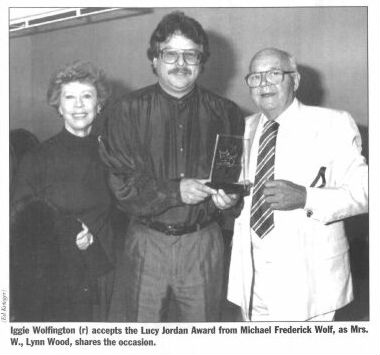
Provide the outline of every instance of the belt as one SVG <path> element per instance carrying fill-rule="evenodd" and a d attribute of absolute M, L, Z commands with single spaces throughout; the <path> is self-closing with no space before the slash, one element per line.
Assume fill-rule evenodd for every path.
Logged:
<path fill-rule="evenodd" d="M 171 224 L 165 224 L 160 222 L 154 221 L 149 221 L 138 219 L 137 222 L 159 232 L 163 233 L 167 235 L 176 236 L 192 233 L 200 230 L 212 224 L 215 220 L 210 220 L 202 223 L 198 223 L 193 225 L 187 226 Z"/>

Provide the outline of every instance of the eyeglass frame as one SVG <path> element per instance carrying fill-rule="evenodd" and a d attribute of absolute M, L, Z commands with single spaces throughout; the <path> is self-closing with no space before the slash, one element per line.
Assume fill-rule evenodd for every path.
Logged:
<path fill-rule="evenodd" d="M 260 72 L 252 72 L 247 74 L 244 78 L 244 79 L 246 83 L 249 88 L 258 88 L 262 84 L 264 73 L 265 75 L 265 80 L 269 83 L 273 85 L 277 85 L 282 82 L 283 82 L 285 74 L 293 74 L 298 72 L 296 71 L 286 71 L 279 69 L 271 69 L 271 70 Z M 281 72 L 282 76 L 281 81 L 277 82 L 279 83 L 274 83 L 269 80 L 268 81 L 267 74 L 271 72 Z M 260 74 L 261 77 L 260 80 L 259 84 L 256 86 L 250 86 L 248 83 L 248 78 L 254 74 Z"/>
<path fill-rule="evenodd" d="M 168 48 L 163 48 L 158 51 L 160 57 L 163 61 L 164 63 L 169 64 L 173 64 L 177 63 L 180 55 L 182 55 L 183 60 L 187 65 L 191 65 L 193 66 L 201 64 L 202 60 L 203 52 L 199 50 L 195 49 L 180 50 Z M 166 51 L 172 51 L 176 53 L 177 57 L 175 61 L 171 63 L 169 63 L 163 60 L 163 53 Z M 188 52 L 187 53 L 191 52 L 195 52 L 198 56 L 199 58 L 197 63 L 192 64 L 187 62 L 186 58 L 184 54 L 184 53 Z"/>

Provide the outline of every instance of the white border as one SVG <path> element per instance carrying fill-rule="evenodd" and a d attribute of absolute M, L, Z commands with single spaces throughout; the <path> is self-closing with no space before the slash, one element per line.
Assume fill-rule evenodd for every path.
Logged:
<path fill-rule="evenodd" d="M 358 325 L 367 327 L 369 333 L 361 335 L 353 334 L 333 336 L 316 336 L 315 334 L 306 336 L 287 335 L 217 336 L 195 336 L 189 337 L 173 336 L 159 339 L 159 346 L 152 348 L 107 348 L 101 347 L 81 348 L 80 353 L 99 354 L 103 353 L 122 354 L 203 354 L 318 354 L 380 354 L 380 343 L 379 339 L 380 329 L 379 259 L 380 221 L 379 216 L 379 154 L 380 150 L 379 127 L 380 114 L 379 109 L 379 86 L 380 80 L 379 69 L 380 65 L 379 50 L 380 36 L 379 21 L 379 2 L 375 1 L 286 1 L 226 1 L 221 0 L 217 2 L 204 0 L 182 1 L 124 1 L 108 0 L 106 4 L 102 1 L 75 1 L 69 0 L 64 2 L 40 1 L 11 1 L 7 0 L 0 3 L 0 20 L 1 26 L 0 41 L 3 47 L 2 68 L 8 68 L 8 6 L 30 7 L 75 6 L 154 7 L 278 7 L 313 6 L 368 6 L 369 22 L 369 137 L 370 169 L 370 285 L 371 298 L 370 303 L 371 320 Z M 8 210 L 9 192 L 8 175 L 5 171 L 1 177 L 1 195 L 3 200 L 0 226 L 2 227 L 0 253 L 1 290 L 6 288 L 8 275 Z M 1 160 L 6 168 L 8 165 L 9 99 L 9 88 L 8 75 L 3 75 L 1 82 L 2 118 L 0 124 Z M 78 348 L 74 351 L 56 347 L 43 349 L 23 348 L 25 349 L 9 348 L 9 324 L 0 322 L 0 354 L 32 354 L 79 353 Z M 126 325 L 110 323 L 98 326 L 113 327 Z M 346 326 L 350 327 L 351 323 L 336 323 L 333 327 Z M 238 327 L 239 323 L 223 323 L 223 326 Z M 156 323 L 151 327 L 158 327 Z"/>

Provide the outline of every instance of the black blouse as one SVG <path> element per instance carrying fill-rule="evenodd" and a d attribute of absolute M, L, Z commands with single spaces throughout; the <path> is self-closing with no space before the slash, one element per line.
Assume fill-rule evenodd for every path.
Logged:
<path fill-rule="evenodd" d="M 106 168 L 99 158 L 97 137 L 93 136 L 78 137 L 63 129 L 60 133 L 41 144 L 35 149 L 26 154 L 18 167 L 12 193 L 11 266 L 11 279 L 12 313 L 16 321 L 93 321 L 93 306 L 98 303 L 98 308 L 105 312 L 107 305 L 102 296 L 101 287 L 97 283 L 97 278 L 108 273 L 112 269 L 113 257 L 113 234 L 110 217 L 111 196 L 106 179 Z M 81 252 L 76 245 L 76 236 L 82 228 L 80 221 L 85 223 L 94 237 L 94 243 L 85 250 Z"/>
<path fill-rule="evenodd" d="M 63 129 L 61 132 L 39 145 L 38 148 L 25 155 L 18 168 L 12 195 L 12 204 L 17 209 L 17 204 L 31 197 L 38 198 L 47 201 L 62 212 L 73 216 L 86 224 L 91 232 L 98 238 L 108 255 L 112 260 L 112 234 L 109 221 L 111 204 L 111 196 L 106 179 L 106 169 L 99 158 L 97 141 L 96 136 L 78 137 Z"/>
<path fill-rule="evenodd" d="M 188 205 L 183 203 L 180 196 L 179 185 L 181 178 L 192 178 L 205 179 L 209 177 L 215 142 L 217 134 L 228 134 L 241 135 L 243 131 L 243 116 L 236 104 L 205 89 L 197 86 L 187 95 L 179 99 L 168 95 L 158 83 L 134 92 L 128 97 L 122 99 L 108 111 L 107 123 L 100 148 L 101 157 L 110 169 L 110 185 L 122 209 L 132 215 L 140 217 L 147 217 L 151 220 L 169 224 L 191 225 L 197 223 L 203 223 L 213 218 L 217 208 L 210 198 L 196 205 Z"/>

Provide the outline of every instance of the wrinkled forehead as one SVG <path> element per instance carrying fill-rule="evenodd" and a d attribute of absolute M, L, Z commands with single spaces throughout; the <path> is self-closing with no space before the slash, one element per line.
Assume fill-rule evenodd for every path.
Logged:
<path fill-rule="evenodd" d="M 250 64 L 250 72 L 258 72 L 265 71 L 273 69 L 290 70 L 290 66 L 288 58 L 284 56 L 277 52 L 271 51 L 273 52 L 265 52 L 254 56 Z"/>

